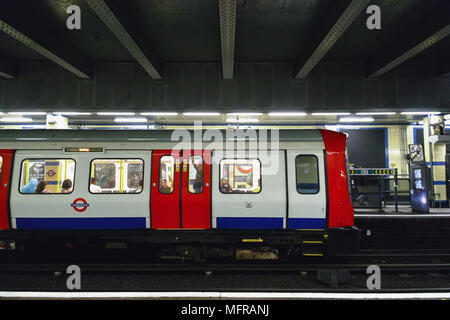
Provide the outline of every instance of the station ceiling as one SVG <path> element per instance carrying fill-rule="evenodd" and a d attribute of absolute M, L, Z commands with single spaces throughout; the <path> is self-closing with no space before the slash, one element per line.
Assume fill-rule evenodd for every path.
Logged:
<path fill-rule="evenodd" d="M 313 117 L 311 112 L 332 111 L 355 113 L 367 111 L 396 111 L 395 115 L 378 115 L 374 119 L 385 122 L 415 122 L 420 116 L 401 115 L 402 111 L 450 111 L 450 0 L 304 0 L 41 0 L 1 0 L 0 8 L 0 111 L 40 110 L 50 113 L 56 111 L 95 111 L 88 121 L 104 121 L 94 113 L 103 110 L 143 112 L 148 111 L 177 111 L 179 115 L 171 118 L 160 117 L 160 121 L 186 123 L 192 119 L 181 114 L 187 111 L 217 111 L 222 114 L 207 121 L 226 122 L 226 112 L 241 111 L 262 111 L 259 121 L 288 123 L 299 121 L 315 123 L 339 121 L 339 117 Z M 81 10 L 81 30 L 69 30 L 66 25 L 68 5 L 78 5 Z M 369 15 L 366 10 L 369 5 L 377 5 L 381 10 L 381 30 L 368 30 L 366 23 Z M 283 117 L 274 119 L 264 115 L 272 111 L 304 111 L 308 114 L 295 120 Z M 208 87 L 217 72 L 221 79 L 216 86 Z M 163 97 L 158 99 L 160 82 Z M 142 93 L 150 89 L 151 96 Z"/>

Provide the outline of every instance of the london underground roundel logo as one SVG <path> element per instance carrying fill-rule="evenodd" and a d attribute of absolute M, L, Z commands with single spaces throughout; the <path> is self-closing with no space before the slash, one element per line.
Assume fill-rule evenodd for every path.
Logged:
<path fill-rule="evenodd" d="M 52 177 L 57 173 L 53 170 L 48 170 L 46 173 L 49 177 Z"/>
<path fill-rule="evenodd" d="M 76 198 L 71 205 L 71 207 L 73 207 L 75 211 L 80 212 L 82 212 L 86 210 L 89 206 L 85 199 L 81 198 Z"/>

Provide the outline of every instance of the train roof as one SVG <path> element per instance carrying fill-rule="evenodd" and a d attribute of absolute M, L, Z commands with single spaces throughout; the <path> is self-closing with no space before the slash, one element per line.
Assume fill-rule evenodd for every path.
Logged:
<path fill-rule="evenodd" d="M 209 142 L 220 136 L 224 137 L 224 141 L 241 141 L 246 140 L 250 141 L 263 139 L 269 142 L 278 135 L 279 142 L 323 142 L 323 138 L 320 130 L 314 129 L 276 130 L 278 133 L 271 129 L 266 130 L 262 129 L 236 130 L 231 129 L 225 130 L 210 129 L 193 132 L 195 130 L 141 130 L 86 130 L 37 129 L 33 130 L 0 130 L 0 142 L 103 142 L 178 142 L 182 140 L 200 141 Z"/>

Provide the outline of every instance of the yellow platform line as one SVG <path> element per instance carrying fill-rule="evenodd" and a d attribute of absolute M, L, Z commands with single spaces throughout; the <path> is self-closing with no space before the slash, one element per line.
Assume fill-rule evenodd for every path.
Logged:
<path fill-rule="evenodd" d="M 260 239 L 242 239 L 242 242 L 259 242 L 257 243 L 263 242 L 263 239 L 259 238 Z"/>
<path fill-rule="evenodd" d="M 323 254 L 319 253 L 315 254 L 309 253 L 304 253 L 301 255 L 306 256 L 323 256 Z"/>
<path fill-rule="evenodd" d="M 322 241 L 302 241 L 302 243 L 315 244 L 319 244 L 324 242 Z"/>

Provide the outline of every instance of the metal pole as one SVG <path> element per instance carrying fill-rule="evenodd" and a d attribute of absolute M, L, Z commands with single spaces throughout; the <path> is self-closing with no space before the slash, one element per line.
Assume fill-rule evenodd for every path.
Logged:
<path fill-rule="evenodd" d="M 398 169 L 396 169 L 398 168 L 394 169 L 394 189 L 395 207 L 395 212 L 398 212 Z"/>
<path fill-rule="evenodd" d="M 382 212 L 382 204 L 381 189 L 381 185 L 382 177 L 381 179 L 379 175 L 378 178 L 378 194 L 379 208 L 379 212 Z"/>

